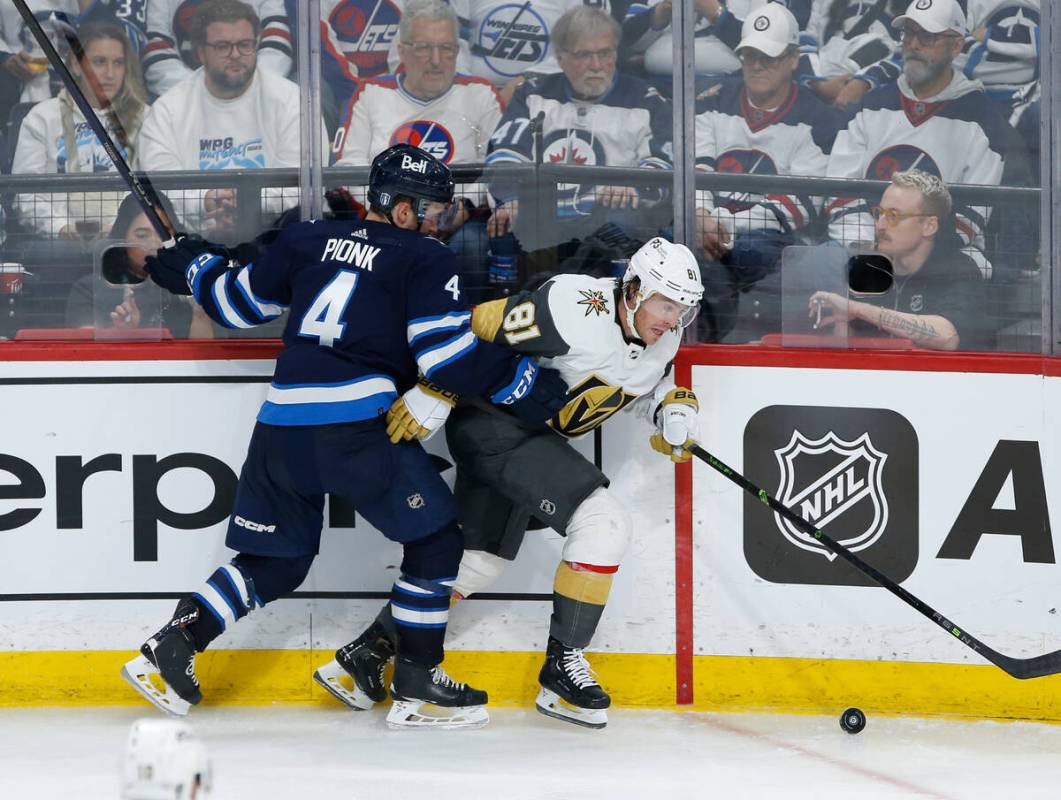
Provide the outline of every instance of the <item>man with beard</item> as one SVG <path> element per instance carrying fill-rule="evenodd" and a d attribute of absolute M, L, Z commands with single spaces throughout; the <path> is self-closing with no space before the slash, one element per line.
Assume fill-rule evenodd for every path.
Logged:
<path fill-rule="evenodd" d="M 192 17 L 191 36 L 202 67 L 158 98 L 145 119 L 139 137 L 139 166 L 146 171 L 187 170 L 260 169 L 298 166 L 300 157 L 300 96 L 297 84 L 256 66 L 261 22 L 251 6 L 237 0 L 207 0 Z M 185 193 L 183 213 L 193 227 L 222 231 L 233 228 L 236 208 L 236 190 L 225 188 Z M 284 210 L 280 189 L 265 189 L 264 205 L 268 212 L 279 213 Z"/>
<path fill-rule="evenodd" d="M 827 177 L 834 178 L 889 180 L 896 171 L 915 169 L 937 176 L 947 184 L 999 185 L 1027 185 L 1029 175 L 1025 152 L 1016 134 L 984 92 L 982 82 L 969 80 L 952 64 L 962 50 L 966 29 L 965 17 L 956 0 L 912 0 L 905 13 L 892 22 L 900 30 L 903 72 L 896 83 L 878 88 L 865 96 L 863 104 L 837 137 L 828 162 Z M 875 238 L 874 223 L 868 204 L 859 198 L 843 197 L 829 202 L 830 238 L 844 242 L 872 242 Z M 966 206 L 956 209 L 957 232 L 986 277 L 990 277 L 992 266 L 982 253 L 984 228 L 992 209 Z"/>

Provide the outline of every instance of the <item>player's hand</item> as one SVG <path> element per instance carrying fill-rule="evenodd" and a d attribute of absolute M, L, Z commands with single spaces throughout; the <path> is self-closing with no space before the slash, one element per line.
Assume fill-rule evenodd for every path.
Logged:
<path fill-rule="evenodd" d="M 598 186 L 596 192 L 596 204 L 606 208 L 629 208 L 636 209 L 639 204 L 639 194 L 635 188 L 624 186 Z"/>
<path fill-rule="evenodd" d="M 490 393 L 491 402 L 504 408 L 525 423 L 534 426 L 542 426 L 556 415 L 568 402 L 568 385 L 559 372 L 551 368 L 542 367 L 533 359 L 525 356 L 516 361 L 513 378 L 502 388 Z"/>
<path fill-rule="evenodd" d="M 208 241 L 197 235 L 191 234 L 176 234 L 173 244 L 159 249 L 156 254 L 147 257 L 145 264 L 148 273 L 154 282 L 171 293 L 181 295 L 192 295 L 191 280 L 203 264 L 199 262 L 200 257 L 207 254 L 219 256 L 228 261 L 228 252 L 225 247 Z"/>
<path fill-rule="evenodd" d="M 694 444 L 698 426 L 698 415 L 699 405 L 695 394 L 690 388 L 676 387 L 668 392 L 657 410 L 655 415 L 657 430 L 650 438 L 650 444 L 653 449 L 668 456 L 676 463 L 684 463 L 690 459 L 691 454 L 687 448 Z"/>
<path fill-rule="evenodd" d="M 450 412 L 456 403 L 457 396 L 421 376 L 415 386 L 406 392 L 392 404 L 387 414 L 387 425 L 386 432 L 392 443 L 414 440 L 426 440 L 443 426 Z"/>
<path fill-rule="evenodd" d="M 518 216 L 519 200 L 510 200 L 503 205 L 499 203 L 486 223 L 488 237 L 493 238 L 499 237 L 513 230 Z"/>

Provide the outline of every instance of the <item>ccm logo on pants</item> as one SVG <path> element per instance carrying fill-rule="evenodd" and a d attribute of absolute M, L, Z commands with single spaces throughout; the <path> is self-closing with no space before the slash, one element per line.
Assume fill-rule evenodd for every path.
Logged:
<path fill-rule="evenodd" d="M 237 515 L 234 518 L 234 524 L 253 532 L 272 533 L 276 531 L 276 524 L 268 525 L 243 518 Z"/>

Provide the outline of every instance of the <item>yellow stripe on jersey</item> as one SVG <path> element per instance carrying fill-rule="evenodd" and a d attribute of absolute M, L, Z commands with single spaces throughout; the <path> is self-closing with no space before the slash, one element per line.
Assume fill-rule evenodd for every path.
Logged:
<path fill-rule="evenodd" d="M 475 308 L 472 315 L 472 329 L 478 338 L 493 343 L 500 330 L 505 317 L 506 298 L 481 303 Z"/>

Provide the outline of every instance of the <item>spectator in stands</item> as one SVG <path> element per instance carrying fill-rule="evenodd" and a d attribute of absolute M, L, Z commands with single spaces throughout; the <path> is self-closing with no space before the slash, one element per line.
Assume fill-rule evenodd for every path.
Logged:
<path fill-rule="evenodd" d="M 746 18 L 737 48 L 742 64 L 741 77 L 722 80 L 698 95 L 695 128 L 695 149 L 697 169 L 722 173 L 819 177 L 825 175 L 829 153 L 844 116 L 793 79 L 799 60 L 799 28 L 795 16 L 780 3 L 769 3 Z M 703 339 L 722 339 L 736 320 L 738 295 L 775 269 L 784 247 L 795 243 L 797 235 L 819 217 L 820 200 L 803 193 L 778 191 L 773 193 L 698 193 L 696 200 L 696 242 L 709 263 L 704 271 L 706 305 L 699 324 Z"/>
<path fill-rule="evenodd" d="M 113 22 L 123 26 L 128 37 L 138 55 L 142 55 L 147 42 L 147 14 L 148 0 L 78 0 L 80 11 L 78 22 L 80 26 L 89 23 Z"/>
<path fill-rule="evenodd" d="M 112 23 L 89 23 L 79 29 L 80 58 L 76 57 L 76 47 L 70 50 L 67 62 L 85 96 L 105 125 L 128 164 L 136 158 L 135 143 L 146 109 L 137 56 L 122 27 Z M 113 163 L 68 92 L 64 88 L 57 96 L 37 104 L 26 115 L 19 131 L 12 167 L 14 174 L 72 174 L 116 171 Z M 21 223 L 37 233 L 69 239 L 77 239 L 99 234 L 113 218 L 122 194 L 93 192 L 61 194 L 19 194 L 15 203 Z"/>
<path fill-rule="evenodd" d="M 767 0 L 747 0 L 725 4 L 717 0 L 694 0 L 692 9 L 696 16 L 694 35 L 694 61 L 696 74 L 716 76 L 732 73 L 742 68 L 736 51 L 744 21 L 767 5 Z M 673 68 L 676 49 L 671 30 L 671 21 L 673 14 L 673 0 L 650 0 L 648 4 L 636 2 L 630 4 L 623 25 L 622 53 L 642 62 L 648 75 L 671 75 Z M 791 10 L 798 22 L 798 30 L 807 24 L 811 14 L 811 0 L 771 0 Z"/>
<path fill-rule="evenodd" d="M 990 348 L 991 326 L 987 320 L 981 272 L 970 258 L 960 251 L 960 242 L 953 232 L 951 196 L 939 177 L 917 170 L 895 173 L 879 207 L 872 210 L 876 220 L 877 250 L 890 258 L 894 272 L 892 287 L 887 293 L 858 300 L 825 291 L 811 294 L 809 313 L 813 319 L 820 315 L 819 327 L 831 330 L 836 324 L 850 321 L 848 335 L 884 335 L 910 339 L 918 346 L 941 350 Z"/>
<path fill-rule="evenodd" d="M 1039 77 L 1039 46 L 1040 0 L 961 0 L 954 3 L 965 15 L 966 29 L 961 51 L 954 59 L 954 67 L 968 78 L 982 82 L 989 96 L 1008 108 L 1016 104 L 1018 95 Z M 894 52 L 852 75 L 837 98 L 841 104 L 857 103 L 867 91 L 896 80 L 903 70 L 902 53 Z"/>
<path fill-rule="evenodd" d="M 901 30 L 903 73 L 894 84 L 884 85 L 866 95 L 862 106 L 838 135 L 828 162 L 828 178 L 889 180 L 895 171 L 917 168 L 935 175 L 948 184 L 1027 185 L 1029 181 L 1026 153 L 1013 129 L 985 94 L 981 82 L 969 80 L 953 66 L 963 47 L 966 20 L 956 0 L 912 0 L 905 14 L 896 19 L 894 25 Z M 851 198 L 838 198 L 829 204 L 831 238 L 840 242 L 873 241 L 874 227 L 867 203 Z M 958 232 L 987 278 L 992 267 L 983 254 L 983 232 L 991 209 L 965 207 L 957 209 Z"/>
<path fill-rule="evenodd" d="M 238 0 L 208 0 L 199 7 L 191 20 L 191 37 L 203 68 L 187 77 L 155 102 L 144 120 L 139 139 L 139 164 L 145 171 L 252 169 L 295 167 L 300 163 L 300 94 L 298 85 L 269 71 L 257 68 L 259 18 L 250 6 Z M 235 190 L 226 188 L 185 194 L 184 215 L 200 228 L 224 231 L 232 229 L 237 209 Z M 265 189 L 265 210 L 275 215 L 285 207 L 284 193 L 277 189 Z"/>
<path fill-rule="evenodd" d="M 563 14 L 553 27 L 553 39 L 562 73 L 531 77 L 517 89 L 490 141 L 487 163 L 492 166 L 510 163 L 530 163 L 534 157 L 534 121 L 541 117 L 544 162 L 556 164 L 669 169 L 671 165 L 672 113 L 669 102 L 645 81 L 616 71 L 619 25 L 608 14 L 596 8 L 580 6 Z M 520 229 L 518 221 L 520 205 L 518 185 L 499 179 L 490 185 L 497 204 L 487 226 L 490 237 L 503 237 L 514 231 L 524 242 L 537 233 L 551 238 L 540 243 L 550 245 L 572 238 L 579 238 L 608 221 L 633 227 L 651 225 L 645 218 L 652 193 L 627 185 L 560 184 L 557 188 L 561 226 L 548 224 L 538 231 Z M 513 248 L 491 241 L 491 252 L 511 252 Z"/>
<path fill-rule="evenodd" d="M 147 87 L 153 95 L 160 96 L 191 76 L 193 71 L 206 63 L 202 53 L 202 40 L 197 40 L 194 20 L 201 7 L 212 4 L 214 0 L 150 0 L 147 9 L 148 41 L 144 55 L 144 68 Z M 283 0 L 247 0 L 254 14 L 254 33 L 257 61 L 264 70 L 282 77 L 287 77 L 293 68 L 292 35 Z"/>
<path fill-rule="evenodd" d="M 18 102 L 38 102 L 51 97 L 51 91 L 47 61 L 42 50 L 25 23 L 19 11 L 12 2 L 0 3 L 0 106 L 0 119 L 6 120 L 11 107 Z M 53 13 L 63 13 L 69 21 L 76 19 L 79 10 L 77 0 L 27 0 L 27 5 L 46 29 L 50 27 L 49 20 Z"/>
<path fill-rule="evenodd" d="M 110 230 L 110 238 L 118 243 L 127 243 L 129 247 L 106 251 L 107 264 L 102 275 L 88 275 L 76 281 L 71 289 L 66 306 L 66 323 L 68 327 L 90 327 L 128 330 L 142 328 L 167 328 L 177 337 L 200 338 L 213 338 L 213 327 L 208 317 L 192 299 L 160 292 L 147 278 L 145 263 L 147 257 L 156 253 L 162 241 L 132 194 L 124 196 Z M 161 194 L 160 201 L 170 219 L 178 219 L 168 198 Z"/>
<path fill-rule="evenodd" d="M 413 144 L 447 164 L 484 162 L 490 137 L 502 114 L 500 98 L 494 86 L 483 79 L 457 75 L 458 19 L 451 6 L 441 0 L 411 0 L 406 4 L 399 28 L 401 68 L 397 74 L 365 81 L 347 106 L 344 122 L 335 136 L 332 149 L 336 165 L 369 165 L 374 156 L 391 145 L 403 142 Z M 472 216 L 482 199 L 472 186 L 473 194 L 455 198 L 457 213 L 447 243 L 458 252 L 464 270 L 481 270 L 486 250 L 485 222 Z"/>

